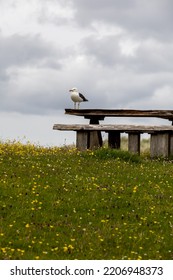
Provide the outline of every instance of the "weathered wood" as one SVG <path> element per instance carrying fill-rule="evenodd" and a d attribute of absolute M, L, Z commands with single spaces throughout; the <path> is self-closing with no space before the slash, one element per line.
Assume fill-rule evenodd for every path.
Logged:
<path fill-rule="evenodd" d="M 77 115 L 78 116 L 83 116 L 86 118 L 90 117 L 91 118 L 95 117 L 99 119 L 99 118 L 110 117 L 153 117 L 167 119 L 172 121 L 173 119 L 173 110 L 144 110 L 124 109 L 78 109 L 80 110 L 72 109 L 65 109 L 65 114 Z"/>
<path fill-rule="evenodd" d="M 109 131 L 108 134 L 108 147 L 116 149 L 120 149 L 120 145 L 121 141 L 120 132 L 114 131 Z"/>
<path fill-rule="evenodd" d="M 87 149 L 88 147 L 89 149 L 88 144 L 88 132 L 78 131 L 77 130 L 76 137 L 76 148 L 80 150 L 81 151 L 83 151 Z"/>
<path fill-rule="evenodd" d="M 98 147 L 102 147 L 103 143 L 102 138 L 101 131 L 93 130 L 95 131 L 90 131 L 89 134 L 89 147 L 90 149 L 94 149 Z M 94 118 L 91 118 L 90 121 L 90 125 L 99 125 L 99 120 Z"/>
<path fill-rule="evenodd" d="M 93 150 L 94 149 L 100 147 L 102 147 L 102 142 L 100 137 L 101 137 L 100 133 L 97 131 L 90 131 L 89 134 L 89 141 L 88 143 L 89 149 Z"/>
<path fill-rule="evenodd" d="M 155 126 L 135 125 L 115 125 L 107 124 L 102 125 L 100 124 L 96 125 L 90 124 L 69 124 L 71 125 L 65 124 L 55 124 L 53 127 L 54 130 L 70 130 L 77 131 L 81 130 L 86 131 L 103 131 L 107 132 L 110 131 L 129 132 L 151 133 L 162 131 L 169 132 L 173 131 L 173 126 L 169 125 L 165 126 L 165 125 L 159 126 Z"/>
<path fill-rule="evenodd" d="M 128 151 L 132 153 L 135 153 L 140 154 L 140 133 L 129 133 L 128 136 Z"/>
<path fill-rule="evenodd" d="M 173 133 L 170 133 L 170 137 L 169 141 L 170 143 L 169 142 L 170 148 L 170 156 L 173 156 Z"/>
<path fill-rule="evenodd" d="M 155 134 L 151 134 L 150 147 L 150 153 L 151 157 L 160 157 L 160 156 L 164 157 L 168 157 L 170 152 L 169 140 L 169 133 L 153 133 Z"/>
<path fill-rule="evenodd" d="M 173 126 L 150 126 L 128 125 L 98 125 L 100 124 L 95 125 L 91 124 L 89 125 L 81 124 L 75 125 L 55 124 L 52 129 L 65 130 L 73 130 L 77 132 L 77 136 L 76 145 L 79 150 L 83 150 L 96 148 L 102 146 L 102 139 L 100 139 L 98 134 L 102 131 L 108 132 L 108 139 L 109 147 L 114 148 L 120 148 L 120 133 L 128 133 L 128 147 L 130 152 L 136 153 L 140 153 L 140 133 L 147 133 L 151 134 L 150 147 L 150 151 L 151 157 L 160 157 L 158 156 L 168 157 L 169 155 L 173 155 Z"/>
<path fill-rule="evenodd" d="M 87 149 L 93 150 L 94 149 L 102 146 L 102 143 L 99 142 L 98 132 L 96 131 L 82 131 L 78 130 L 76 136 L 76 147 L 81 151 L 83 151 Z"/>

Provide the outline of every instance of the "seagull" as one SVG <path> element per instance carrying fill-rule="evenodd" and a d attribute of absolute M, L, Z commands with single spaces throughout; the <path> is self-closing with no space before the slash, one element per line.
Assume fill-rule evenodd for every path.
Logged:
<path fill-rule="evenodd" d="M 78 103 L 78 108 L 79 110 L 80 102 L 84 102 L 88 101 L 84 96 L 83 94 L 79 93 L 77 88 L 73 88 L 68 91 L 71 93 L 71 98 L 74 103 L 74 109 L 76 109 L 76 103 Z"/>

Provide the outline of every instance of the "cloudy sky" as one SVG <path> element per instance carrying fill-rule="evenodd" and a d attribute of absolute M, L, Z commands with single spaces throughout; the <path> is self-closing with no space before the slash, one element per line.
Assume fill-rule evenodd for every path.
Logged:
<path fill-rule="evenodd" d="M 79 0 L 0 0 L 0 140 L 15 139 L 22 141 L 28 140 L 43 145 L 63 145 L 75 140 L 75 136 L 69 132 L 52 131 L 53 123 L 78 123 L 86 121 L 79 117 L 64 115 L 64 108 L 73 108 L 68 91 L 72 87 L 76 87 L 89 99 L 88 103 L 81 104 L 81 108 L 121 108 L 144 109 L 173 109 L 173 18 L 172 14 L 173 8 L 173 0 L 97 0 L 91 1 Z"/>

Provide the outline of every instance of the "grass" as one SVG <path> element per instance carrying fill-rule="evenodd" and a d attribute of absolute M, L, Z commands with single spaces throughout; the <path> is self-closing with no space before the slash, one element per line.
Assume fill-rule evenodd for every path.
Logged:
<path fill-rule="evenodd" d="M 151 160 L 144 156 L 140 157 L 130 154 L 125 151 L 116 151 L 105 148 L 94 151 L 79 152 L 74 149 L 64 148 L 45 148 L 29 144 L 25 145 L 15 143 L 0 143 L 0 260 L 47 259 L 121 259 L 154 259 L 173 259 L 173 216 L 172 212 L 173 206 L 173 165 L 171 160 Z"/>

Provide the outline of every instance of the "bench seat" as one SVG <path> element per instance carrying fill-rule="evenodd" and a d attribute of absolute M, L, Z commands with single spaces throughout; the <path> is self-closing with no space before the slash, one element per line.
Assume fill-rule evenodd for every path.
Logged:
<path fill-rule="evenodd" d="M 79 131 L 83 130 L 88 131 L 102 131 L 106 132 L 111 131 L 132 132 L 149 133 L 162 132 L 173 132 L 173 126 L 169 125 L 165 126 L 155 126 L 135 125 L 126 125 L 116 124 L 118 125 L 110 124 L 103 124 L 105 125 L 98 124 L 94 125 L 90 124 L 55 124 L 53 127 L 54 130 L 62 130 L 67 131 L 65 130 L 74 131 Z"/>
<path fill-rule="evenodd" d="M 108 146 L 111 148 L 115 148 L 119 149 L 121 140 L 119 135 L 122 133 L 128 133 L 128 151 L 135 153 L 140 153 L 140 135 L 143 133 L 147 133 L 151 135 L 150 142 L 150 151 L 151 157 L 161 156 L 166 157 L 173 155 L 173 126 L 169 125 L 155 126 L 137 125 L 111 124 L 103 124 L 105 125 L 99 124 L 55 124 L 53 127 L 54 130 L 73 131 L 77 131 L 76 142 L 76 147 L 80 150 L 93 149 L 102 146 L 102 142 L 101 133 L 103 131 L 108 133 Z"/>

